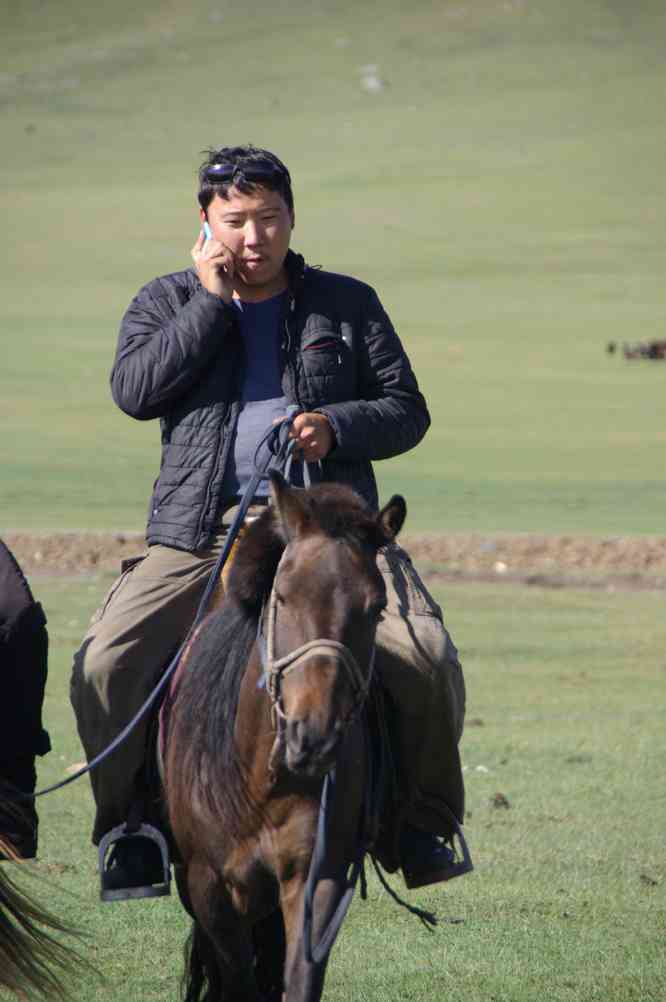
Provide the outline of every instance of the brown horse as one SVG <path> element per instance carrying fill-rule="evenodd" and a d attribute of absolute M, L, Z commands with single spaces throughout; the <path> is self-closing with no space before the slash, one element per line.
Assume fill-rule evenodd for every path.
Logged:
<path fill-rule="evenodd" d="M 379 514 L 371 513 L 350 489 L 335 484 L 295 492 L 277 475 L 271 475 L 272 506 L 248 528 L 239 545 L 221 606 L 204 618 L 184 656 L 185 668 L 171 711 L 165 758 L 165 788 L 172 831 L 182 863 L 176 868 L 180 896 L 193 917 L 185 979 L 185 1002 L 252 1002 L 257 999 L 314 1002 L 321 998 L 327 957 L 316 963 L 304 940 L 304 914 L 311 911 L 312 941 L 324 936 L 349 885 L 347 872 L 358 853 L 366 778 L 363 725 L 358 717 L 371 680 L 376 627 L 386 600 L 384 583 L 376 565 L 377 549 L 394 539 L 405 518 L 405 500 L 395 496 Z M 326 857 L 310 903 L 304 900 L 316 832 L 323 780 L 335 765 L 335 789 L 329 806 Z"/>

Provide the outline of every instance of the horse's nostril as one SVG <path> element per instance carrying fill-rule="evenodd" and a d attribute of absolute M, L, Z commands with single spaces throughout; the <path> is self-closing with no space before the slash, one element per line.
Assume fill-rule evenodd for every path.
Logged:
<path fill-rule="evenodd" d="M 301 739 L 303 730 L 303 722 L 300 720 L 288 720 L 286 729 L 287 733 L 287 740 L 293 744 L 299 744 Z"/>
<path fill-rule="evenodd" d="M 340 728 L 336 726 L 323 732 L 306 719 L 286 721 L 286 751 L 287 765 L 290 770 L 299 774 L 317 776 L 328 770 L 335 757 L 341 734 Z"/>
<path fill-rule="evenodd" d="M 321 739 L 313 731 L 306 720 L 298 720 L 288 721 L 286 732 L 287 744 L 294 756 L 301 760 L 310 755 L 320 742 Z"/>

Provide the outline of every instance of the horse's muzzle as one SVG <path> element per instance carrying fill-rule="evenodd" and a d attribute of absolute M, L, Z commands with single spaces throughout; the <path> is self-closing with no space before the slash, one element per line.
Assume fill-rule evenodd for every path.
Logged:
<path fill-rule="evenodd" d="M 326 774 L 335 762 L 344 728 L 337 722 L 333 727 L 323 734 L 313 723 L 307 720 L 290 719 L 286 721 L 285 734 L 285 759 L 288 770 L 296 775 L 311 779 L 316 779 Z"/>

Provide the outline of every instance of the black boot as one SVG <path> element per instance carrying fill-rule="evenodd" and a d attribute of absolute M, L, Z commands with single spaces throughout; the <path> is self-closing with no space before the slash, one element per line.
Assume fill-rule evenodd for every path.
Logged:
<path fill-rule="evenodd" d="M 170 891 L 170 872 L 168 851 L 165 840 L 161 833 L 150 825 L 141 825 L 138 831 L 128 834 L 124 825 L 112 830 L 100 844 L 101 898 L 106 901 L 121 900 L 168 895 Z M 106 853 L 110 845 L 111 849 L 107 858 Z"/>
<path fill-rule="evenodd" d="M 35 791 L 36 779 L 34 757 L 30 756 L 5 763 L 0 767 L 0 836 L 19 857 L 24 859 L 35 858 L 37 851 L 38 818 L 34 801 L 30 796 Z M 0 858 L 7 858 L 1 854 Z"/>
<path fill-rule="evenodd" d="M 411 889 L 449 880 L 471 871 L 473 867 L 468 855 L 464 851 L 462 860 L 457 857 L 453 848 L 435 835 L 405 824 L 401 833 L 400 846 L 401 864 L 406 885 Z"/>

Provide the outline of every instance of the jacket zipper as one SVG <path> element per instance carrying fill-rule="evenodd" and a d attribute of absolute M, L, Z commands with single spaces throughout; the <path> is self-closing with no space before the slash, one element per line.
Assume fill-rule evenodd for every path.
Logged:
<path fill-rule="evenodd" d="M 225 469 L 238 420 L 239 412 L 238 400 L 232 400 L 227 409 L 221 421 L 218 432 L 214 463 L 212 467 L 212 472 L 207 486 L 205 502 L 202 509 L 197 528 L 197 548 L 203 545 L 202 534 L 205 518 L 209 509 L 216 471 L 221 470 L 221 478 L 223 478 Z M 242 384 L 242 374 L 243 364 L 237 368 L 235 375 L 235 388 Z M 220 446 L 224 435 L 224 445 L 223 450 Z M 220 467 L 219 462 L 222 451 L 222 462 Z M 237 396 L 236 391 L 233 396 Z"/>
<path fill-rule="evenodd" d="M 296 306 L 295 298 L 290 293 L 290 300 L 288 310 L 284 322 L 284 326 L 285 338 L 283 342 L 283 349 L 285 353 L 286 366 L 291 377 L 294 399 L 298 406 L 302 406 L 298 391 L 297 376 L 296 367 L 293 360 L 291 332 L 289 325 L 289 318 L 294 315 Z"/>

